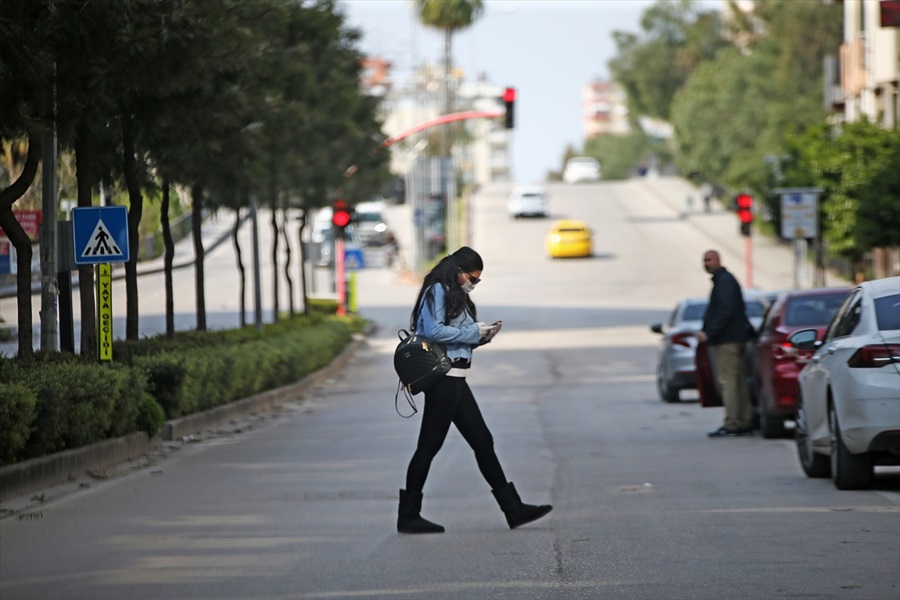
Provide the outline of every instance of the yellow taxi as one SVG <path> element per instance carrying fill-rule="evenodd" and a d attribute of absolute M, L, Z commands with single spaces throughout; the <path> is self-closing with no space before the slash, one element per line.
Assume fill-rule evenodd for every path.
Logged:
<path fill-rule="evenodd" d="M 546 236 L 545 247 L 548 256 L 552 258 L 587 257 L 592 256 L 592 230 L 585 222 L 578 220 L 560 220 L 553 223 Z"/>

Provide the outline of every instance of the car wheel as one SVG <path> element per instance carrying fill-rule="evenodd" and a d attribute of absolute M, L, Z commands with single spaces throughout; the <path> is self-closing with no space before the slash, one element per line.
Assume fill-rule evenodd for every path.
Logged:
<path fill-rule="evenodd" d="M 661 366 L 657 372 L 657 387 L 660 398 L 663 402 L 670 403 L 676 403 L 680 401 L 679 390 L 668 383 L 665 379 Z"/>
<path fill-rule="evenodd" d="M 795 439 L 797 447 L 799 461 L 804 472 L 809 478 L 824 478 L 830 476 L 830 464 L 828 458 L 815 453 L 809 433 L 805 415 L 805 411 L 800 396 L 798 399 L 796 418 Z"/>
<path fill-rule="evenodd" d="M 867 489 L 872 486 L 874 475 L 874 466 L 871 454 L 867 453 L 859 454 L 851 454 L 843 442 L 840 428 L 834 406 L 829 405 L 829 419 L 831 446 L 831 453 L 830 462 L 832 478 L 836 487 L 842 490 Z"/>
<path fill-rule="evenodd" d="M 757 388 L 759 390 L 758 403 L 760 426 L 761 433 L 765 439 L 773 439 L 785 437 L 786 431 L 784 424 L 784 419 L 778 415 L 774 415 L 770 413 L 768 398 L 761 386 Z"/>

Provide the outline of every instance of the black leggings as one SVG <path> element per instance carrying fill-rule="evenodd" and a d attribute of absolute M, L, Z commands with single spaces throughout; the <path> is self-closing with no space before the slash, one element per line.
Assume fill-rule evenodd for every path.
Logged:
<path fill-rule="evenodd" d="M 494 450 L 493 439 L 465 378 L 445 376 L 425 391 L 425 400 L 420 432 L 416 450 L 409 464 L 406 481 L 406 491 L 411 492 L 422 492 L 432 461 L 442 446 L 452 422 L 474 452 L 479 469 L 492 489 L 499 489 L 507 483 L 504 473 Z"/>

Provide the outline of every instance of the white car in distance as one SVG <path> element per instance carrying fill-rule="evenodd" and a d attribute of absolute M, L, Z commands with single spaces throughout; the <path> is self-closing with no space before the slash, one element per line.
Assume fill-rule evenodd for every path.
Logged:
<path fill-rule="evenodd" d="M 593 182 L 600 180 L 601 176 L 601 169 L 599 161 L 592 157 L 580 156 L 582 157 L 573 157 L 568 160 L 563 171 L 563 179 L 566 183 Z"/>
<path fill-rule="evenodd" d="M 515 218 L 524 217 L 543 217 L 547 216 L 548 208 L 547 193 L 543 187 L 536 185 L 529 185 L 527 186 L 518 186 L 514 188 L 509 197 L 507 205 L 508 211 L 511 217 Z"/>

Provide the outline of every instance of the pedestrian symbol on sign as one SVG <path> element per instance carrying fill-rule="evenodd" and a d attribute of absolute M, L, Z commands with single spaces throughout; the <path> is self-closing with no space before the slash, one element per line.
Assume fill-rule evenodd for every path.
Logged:
<path fill-rule="evenodd" d="M 98 219 L 97 223 L 90 237 L 88 244 L 86 244 L 81 254 L 81 258 L 100 257 L 123 257 L 122 252 L 110 234 L 102 219 Z"/>

